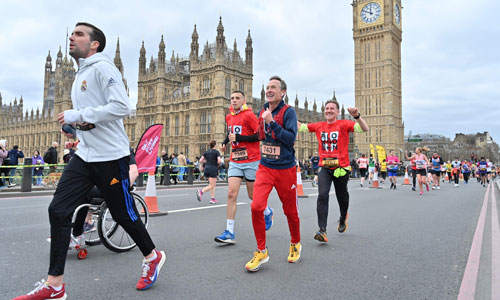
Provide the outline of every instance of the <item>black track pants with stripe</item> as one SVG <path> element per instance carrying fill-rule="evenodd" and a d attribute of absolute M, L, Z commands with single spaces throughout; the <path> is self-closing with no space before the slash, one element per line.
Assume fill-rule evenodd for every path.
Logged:
<path fill-rule="evenodd" d="M 71 230 L 71 219 L 76 208 L 82 203 L 86 203 L 87 195 L 95 185 L 99 188 L 109 208 L 114 220 L 118 222 L 137 244 L 144 256 L 149 255 L 155 246 L 152 240 L 140 218 L 129 191 L 129 156 L 113 161 L 87 163 L 76 155 L 68 163 L 60 179 L 52 201 L 48 208 L 51 229 L 50 265 L 48 274 L 54 276 L 63 275 L 70 238 Z"/>

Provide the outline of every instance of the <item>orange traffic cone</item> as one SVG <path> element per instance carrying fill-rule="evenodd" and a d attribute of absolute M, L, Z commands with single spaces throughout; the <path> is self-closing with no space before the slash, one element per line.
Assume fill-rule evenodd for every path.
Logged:
<path fill-rule="evenodd" d="M 150 171 L 148 175 L 148 179 L 146 188 L 145 197 L 145 201 L 149 211 L 149 215 L 152 216 L 157 216 L 166 215 L 169 213 L 166 211 L 161 211 L 158 209 L 157 200 L 156 184 L 155 179 L 155 175 L 154 171 Z"/>
<path fill-rule="evenodd" d="M 408 173 L 409 172 L 405 171 L 405 175 L 403 185 L 411 185 L 409 179 Z"/>
<path fill-rule="evenodd" d="M 378 177 L 378 172 L 375 172 L 374 174 L 373 183 L 372 181 L 372 186 L 369 188 L 376 188 L 380 189 L 381 188 L 379 184 Z"/>
<path fill-rule="evenodd" d="M 449 177 L 447 172 L 446 174 L 445 179 L 447 181 L 449 181 Z"/>
<path fill-rule="evenodd" d="M 299 165 L 297 165 L 297 194 L 298 198 L 308 198 L 308 195 L 305 195 L 303 189 L 302 181 L 301 176 L 301 170 Z"/>

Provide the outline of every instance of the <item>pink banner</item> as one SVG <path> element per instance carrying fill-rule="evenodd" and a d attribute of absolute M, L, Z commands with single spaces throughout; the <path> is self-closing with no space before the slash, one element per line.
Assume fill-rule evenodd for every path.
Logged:
<path fill-rule="evenodd" d="M 156 163 L 160 141 L 163 125 L 161 124 L 155 124 L 147 128 L 143 134 L 138 144 L 136 149 L 135 156 L 139 173 L 143 173 L 151 171 L 155 172 Z"/>

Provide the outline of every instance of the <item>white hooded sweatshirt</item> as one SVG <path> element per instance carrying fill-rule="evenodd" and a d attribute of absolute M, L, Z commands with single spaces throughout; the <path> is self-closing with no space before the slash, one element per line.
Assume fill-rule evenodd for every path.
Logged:
<path fill-rule="evenodd" d="M 130 103 L 122 80 L 122 76 L 109 57 L 102 53 L 97 53 L 87 58 L 79 60 L 79 67 L 72 88 L 71 94 L 73 109 L 64 111 L 65 123 L 86 122 L 95 124 L 95 128 L 88 131 L 75 130 L 77 137 L 80 141 L 76 155 L 86 162 L 99 162 L 116 160 L 126 156 L 130 155 L 129 140 L 124 130 L 123 118 L 130 115 Z"/>

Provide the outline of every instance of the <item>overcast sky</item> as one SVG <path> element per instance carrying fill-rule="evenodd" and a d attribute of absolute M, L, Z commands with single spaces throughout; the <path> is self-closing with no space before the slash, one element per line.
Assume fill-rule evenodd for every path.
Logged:
<path fill-rule="evenodd" d="M 0 1 L 0 91 L 4 104 L 23 97 L 25 110 L 42 106 L 44 65 L 49 50 L 55 66 L 55 57 L 60 45 L 64 54 L 66 43 L 66 27 L 71 32 L 77 21 L 90 22 L 101 28 L 107 36 L 107 46 L 104 52 L 113 58 L 118 36 L 120 40 L 121 55 L 130 89 L 130 98 L 133 105 L 137 102 L 137 81 L 139 50 L 144 40 L 148 66 L 151 55 L 157 58 L 159 39 L 163 34 L 169 59 L 173 50 L 182 57 L 188 57 L 194 23 L 199 35 L 200 51 L 207 40 L 211 43 L 215 41 L 217 24 L 221 15 L 227 44 L 232 49 L 235 38 L 243 57 L 247 30 L 251 29 L 254 51 L 253 95 L 259 98 L 261 87 L 271 75 L 278 74 L 287 81 L 292 104 L 296 93 L 302 104 L 307 95 L 310 109 L 315 98 L 319 107 L 336 92 L 337 99 L 347 107 L 354 106 L 354 68 L 351 0 L 305 0 L 185 1 L 41 1 Z M 454 138 L 455 133 L 472 133 L 489 131 L 496 142 L 500 142 L 500 74 L 498 13 L 492 8 L 497 6 L 497 0 L 403 0 L 402 20 L 403 28 L 402 59 L 403 109 L 405 132 L 442 134 Z"/>

